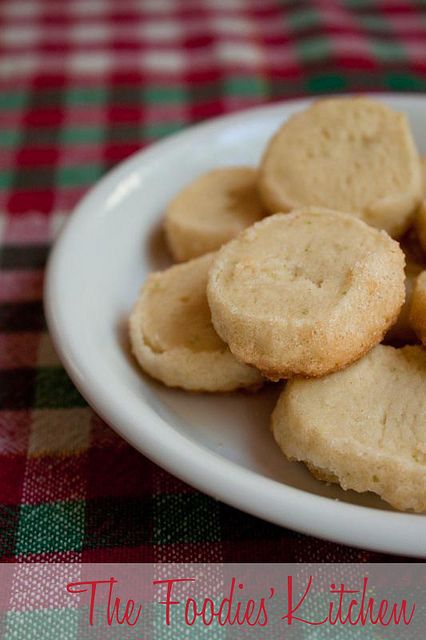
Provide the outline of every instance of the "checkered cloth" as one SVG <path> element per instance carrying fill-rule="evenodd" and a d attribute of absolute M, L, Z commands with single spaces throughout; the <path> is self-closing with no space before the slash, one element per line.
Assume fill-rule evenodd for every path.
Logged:
<path fill-rule="evenodd" d="M 85 190 L 113 165 L 141 147 L 195 121 L 266 101 L 318 93 L 366 90 L 426 91 L 426 3 L 421 1 L 231 0 L 5 0 L 0 3 L 0 299 L 0 556 L 8 561 L 363 561 L 389 558 L 320 541 L 265 523 L 208 498 L 170 476 L 127 445 L 90 410 L 61 367 L 46 330 L 42 306 L 43 271 L 49 247 L 62 222 Z"/>

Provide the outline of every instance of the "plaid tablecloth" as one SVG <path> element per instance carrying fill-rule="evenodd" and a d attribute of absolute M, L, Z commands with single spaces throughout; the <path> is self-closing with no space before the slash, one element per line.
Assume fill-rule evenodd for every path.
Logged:
<path fill-rule="evenodd" d="M 306 537 L 250 517 L 201 494 L 170 476 L 127 445 L 88 408 L 60 365 L 46 330 L 42 306 L 43 272 L 51 241 L 80 196 L 109 168 L 134 151 L 192 122 L 255 104 L 308 94 L 366 90 L 426 91 L 426 2 L 362 0 L 333 1 L 313 0 L 2 0 L 0 4 L 0 241 L 0 554 L 3 561 L 371 561 L 390 558 Z"/>

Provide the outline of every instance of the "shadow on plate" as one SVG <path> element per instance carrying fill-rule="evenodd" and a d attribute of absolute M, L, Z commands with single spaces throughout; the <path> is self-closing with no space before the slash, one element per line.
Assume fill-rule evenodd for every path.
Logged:
<path fill-rule="evenodd" d="M 173 263 L 170 254 L 168 250 L 162 225 L 162 222 L 158 222 L 152 229 L 148 235 L 146 243 L 150 270 L 162 270 L 170 267 Z"/>

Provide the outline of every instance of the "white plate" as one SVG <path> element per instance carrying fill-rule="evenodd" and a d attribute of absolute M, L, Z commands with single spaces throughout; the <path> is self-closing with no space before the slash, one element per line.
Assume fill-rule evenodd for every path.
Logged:
<path fill-rule="evenodd" d="M 48 323 L 57 349 L 70 376 L 85 398 L 112 427 L 134 446 L 169 471 L 202 491 L 238 508 L 275 523 L 309 534 L 356 546 L 388 552 L 426 557 L 426 516 L 394 512 L 373 495 L 361 495 L 327 486 L 313 479 L 301 464 L 287 463 L 274 443 L 269 431 L 269 416 L 275 401 L 276 389 L 270 388 L 257 395 L 219 396 L 195 395 L 164 388 L 141 374 L 129 356 L 126 335 L 127 318 L 140 286 L 148 272 L 169 264 L 158 229 L 166 203 L 183 186 L 202 172 L 221 165 L 256 164 L 269 137 L 286 117 L 306 106 L 307 101 L 294 101 L 259 108 L 211 121 L 178 134 L 134 155 L 105 177 L 80 203 L 57 242 L 49 262 L 45 298 Z M 419 96 L 388 96 L 380 96 L 389 105 L 408 114 L 420 149 L 426 153 L 426 98 Z"/>

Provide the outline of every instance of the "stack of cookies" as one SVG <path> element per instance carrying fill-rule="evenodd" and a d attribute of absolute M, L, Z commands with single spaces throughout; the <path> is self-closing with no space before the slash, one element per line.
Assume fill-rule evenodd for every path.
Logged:
<path fill-rule="evenodd" d="M 316 477 L 358 491 L 374 491 L 396 508 L 426 512 L 426 349 L 426 216 L 425 163 L 419 158 L 406 117 L 375 101 L 360 97 L 323 99 L 286 121 L 268 144 L 259 168 L 231 167 L 214 170 L 187 186 L 169 205 L 165 219 L 165 235 L 176 266 L 148 276 L 130 318 L 130 338 L 133 352 L 143 370 L 166 385 L 193 391 L 222 392 L 240 389 L 258 390 L 265 381 L 287 381 L 272 416 L 272 433 L 287 458 L 302 461 Z"/>

